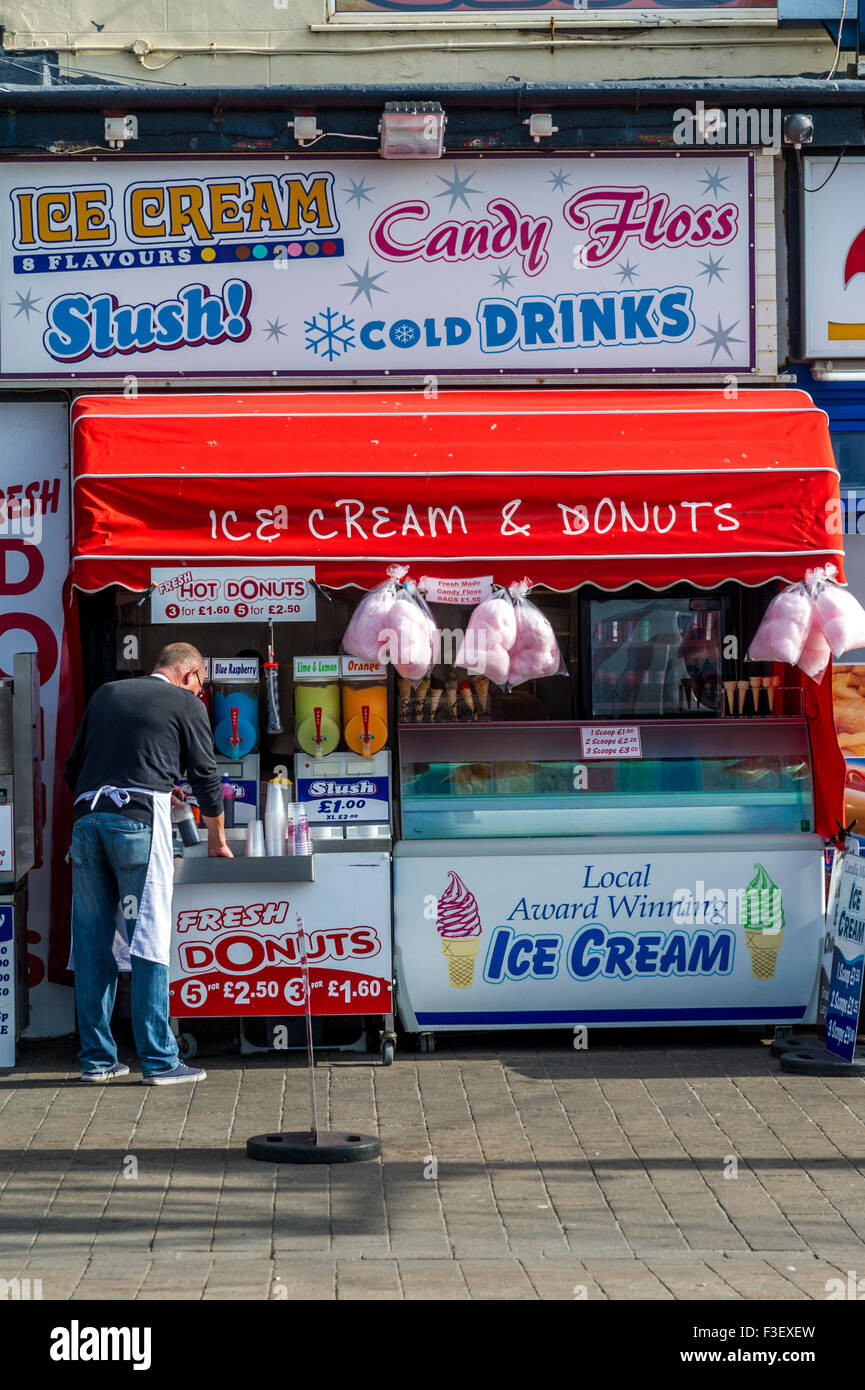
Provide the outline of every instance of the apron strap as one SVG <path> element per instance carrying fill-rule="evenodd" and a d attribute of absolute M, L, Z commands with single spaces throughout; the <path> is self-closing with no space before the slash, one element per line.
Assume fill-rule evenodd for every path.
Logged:
<path fill-rule="evenodd" d="M 152 789 L 135 788 L 123 789 L 109 784 L 105 784 L 97 790 L 85 792 L 75 798 L 75 804 L 92 798 L 89 809 L 94 810 L 97 803 L 103 795 L 109 797 L 119 809 L 128 804 L 131 799 L 131 793 L 147 795 L 152 797 L 154 793 Z"/>

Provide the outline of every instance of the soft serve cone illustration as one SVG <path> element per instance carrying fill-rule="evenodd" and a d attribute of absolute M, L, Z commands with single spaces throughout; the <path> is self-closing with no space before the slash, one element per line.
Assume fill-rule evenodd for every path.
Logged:
<path fill-rule="evenodd" d="M 463 989 L 472 986 L 476 959 L 480 948 L 480 937 L 482 930 L 476 899 L 455 872 L 449 871 L 449 884 L 438 901 L 437 928 L 441 938 L 442 952 L 447 962 L 451 987 Z"/>
<path fill-rule="evenodd" d="M 762 980 L 774 979 L 778 954 L 783 938 L 784 917 L 781 893 L 761 864 L 756 863 L 755 874 L 745 891 L 741 924 L 745 927 L 746 944 L 751 956 L 752 978 Z"/>

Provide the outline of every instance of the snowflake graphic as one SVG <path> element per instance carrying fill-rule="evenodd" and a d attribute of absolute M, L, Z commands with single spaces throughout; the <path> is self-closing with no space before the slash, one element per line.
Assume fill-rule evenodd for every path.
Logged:
<path fill-rule="evenodd" d="M 402 348 L 413 347 L 420 339 L 420 329 L 412 320 L 404 319 L 394 324 L 389 335 L 395 346 Z"/>
<path fill-rule="evenodd" d="M 328 307 L 315 315 L 304 323 L 307 350 L 312 350 L 316 356 L 321 355 L 325 360 L 332 361 L 343 355 L 355 345 L 354 320 Z"/>

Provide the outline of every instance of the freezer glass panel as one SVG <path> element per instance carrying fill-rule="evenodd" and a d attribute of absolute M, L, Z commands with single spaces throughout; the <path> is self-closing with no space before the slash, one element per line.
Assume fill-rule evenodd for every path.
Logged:
<path fill-rule="evenodd" d="M 693 721 L 678 726 L 640 725 L 642 757 L 584 759 L 578 725 L 489 726 L 483 731 L 462 726 L 448 730 L 410 730 L 401 737 L 402 834 L 405 839 L 452 839 L 608 835 L 800 833 L 813 830 L 810 756 L 804 721 L 726 721 L 703 725 Z M 520 739 L 518 727 L 532 731 Z"/>

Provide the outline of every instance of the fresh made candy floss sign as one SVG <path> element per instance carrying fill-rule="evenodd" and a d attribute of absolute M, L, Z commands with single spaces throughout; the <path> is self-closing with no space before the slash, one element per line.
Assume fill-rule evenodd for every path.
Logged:
<path fill-rule="evenodd" d="M 573 377 L 574 373 L 636 371 L 757 372 L 775 364 L 769 340 L 758 345 L 755 325 L 761 290 L 755 281 L 755 186 L 761 155 L 704 149 L 658 154 L 383 162 L 379 160 L 178 160 L 165 172 L 145 161 L 64 163 L 62 181 L 50 164 L 9 163 L 0 173 L 0 202 L 6 207 L 8 231 L 0 262 L 0 378 L 261 376 L 337 378 L 384 374 L 511 372 Z"/>

